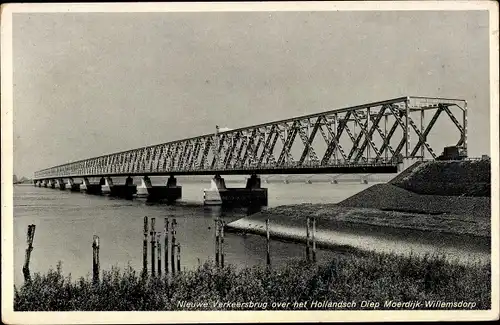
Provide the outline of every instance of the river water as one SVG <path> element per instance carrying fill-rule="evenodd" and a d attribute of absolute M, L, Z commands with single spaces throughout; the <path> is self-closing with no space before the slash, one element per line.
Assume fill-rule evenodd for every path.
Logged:
<path fill-rule="evenodd" d="M 100 259 L 101 269 L 109 269 L 113 266 L 124 267 L 128 264 L 138 271 L 142 269 L 143 225 L 143 216 L 156 217 L 157 230 L 162 229 L 164 217 L 175 217 L 177 221 L 177 240 L 181 245 L 181 264 L 183 268 L 192 268 L 215 256 L 214 232 L 214 218 L 222 214 L 225 221 L 230 222 L 254 212 L 244 208 L 223 210 L 219 207 L 203 206 L 203 188 L 209 187 L 209 181 L 185 182 L 179 179 L 178 183 L 182 186 L 182 199 L 174 205 L 159 203 L 150 203 L 140 199 L 128 200 L 24 185 L 14 186 L 14 278 L 16 285 L 23 283 L 22 270 L 26 245 L 26 232 L 29 224 L 36 224 L 36 229 L 30 266 L 31 272 L 45 272 L 61 261 L 64 274 L 71 274 L 73 278 L 90 275 L 92 270 L 92 239 L 94 234 L 100 237 Z M 464 240 L 448 236 L 413 234 L 407 231 L 403 232 L 371 233 L 365 230 L 357 232 L 351 229 L 339 232 L 339 244 L 369 249 L 407 253 L 411 251 L 444 253 L 461 260 L 488 261 L 490 254 L 489 244 L 477 239 Z M 338 202 L 370 186 L 354 182 L 334 184 L 317 182 L 312 184 L 275 182 L 267 184 L 269 196 L 269 207 L 288 204 Z M 266 264 L 266 238 L 254 235 L 225 234 L 225 261 L 238 267 Z M 286 242 L 271 241 L 271 259 L 274 266 L 292 259 L 304 258 L 305 253 L 304 245 Z M 327 260 L 334 253 L 327 250 L 318 250 L 319 261 Z M 229 187 L 244 186 L 244 180 L 228 182 Z"/>

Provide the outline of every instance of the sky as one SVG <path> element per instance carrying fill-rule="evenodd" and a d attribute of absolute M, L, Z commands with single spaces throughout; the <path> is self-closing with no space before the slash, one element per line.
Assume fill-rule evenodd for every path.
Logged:
<path fill-rule="evenodd" d="M 161 143 L 214 132 L 216 125 L 235 128 L 407 95 L 460 98 L 468 101 L 469 157 L 490 153 L 490 128 L 488 11 L 387 11 L 323 12 L 202 12 L 180 13 L 17 13 L 13 15 L 14 125 L 14 175 L 32 177 L 35 171 L 68 162 L 148 145 Z"/>

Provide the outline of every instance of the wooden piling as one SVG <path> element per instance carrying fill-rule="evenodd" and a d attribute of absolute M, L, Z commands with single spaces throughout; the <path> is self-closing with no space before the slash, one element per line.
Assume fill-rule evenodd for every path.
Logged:
<path fill-rule="evenodd" d="M 315 217 L 313 217 L 312 224 L 312 258 L 314 264 L 316 261 L 316 221 Z"/>
<path fill-rule="evenodd" d="M 99 282 L 99 270 L 100 266 L 99 261 L 99 237 L 95 235 L 93 237 L 93 245 L 92 243 L 93 251 L 93 283 L 96 284 Z"/>
<path fill-rule="evenodd" d="M 181 269 L 181 259 L 180 261 L 181 248 L 179 242 L 177 245 L 177 272 L 180 273 Z"/>
<path fill-rule="evenodd" d="M 221 267 L 224 268 L 224 230 L 224 220 L 222 219 L 220 223 L 220 253 Z"/>
<path fill-rule="evenodd" d="M 159 232 L 158 231 L 156 240 L 157 248 L 157 272 L 159 277 L 161 277 L 162 272 L 161 267 L 161 232 Z"/>
<path fill-rule="evenodd" d="M 168 247 L 169 227 L 169 220 L 166 216 L 164 219 L 164 264 L 165 274 L 168 274 L 169 265 L 168 254 Z"/>
<path fill-rule="evenodd" d="M 219 266 L 219 256 L 220 252 L 219 251 L 220 247 L 219 240 L 219 216 L 217 216 L 215 222 L 215 258 L 216 266 Z"/>
<path fill-rule="evenodd" d="M 146 275 L 147 273 L 147 256 L 148 242 L 147 244 L 148 236 L 148 218 L 146 215 L 144 218 L 144 230 L 143 249 L 143 275 Z"/>
<path fill-rule="evenodd" d="M 306 259 L 309 263 L 310 259 L 310 219 L 311 218 L 307 217 L 306 222 Z"/>
<path fill-rule="evenodd" d="M 150 233 L 151 239 L 151 275 L 154 276 L 155 276 L 155 262 L 156 264 L 155 255 L 155 245 L 156 241 L 155 222 L 155 218 L 151 218 L 151 229 Z"/>
<path fill-rule="evenodd" d="M 171 241 L 171 267 L 172 273 L 174 276 L 175 272 L 175 255 L 176 235 L 176 225 L 177 223 L 175 218 L 173 218 L 171 226 L 172 226 L 171 235 L 172 236 Z"/>
<path fill-rule="evenodd" d="M 25 282 L 27 283 L 31 282 L 31 279 L 29 267 L 31 253 L 33 249 L 33 246 L 32 246 L 36 227 L 33 223 L 32 225 L 28 225 L 27 238 L 27 245 L 25 258 L 25 262 L 23 268 L 23 273 Z"/>
<path fill-rule="evenodd" d="M 266 219 L 266 230 L 267 246 L 266 263 L 267 266 L 270 266 L 271 262 L 270 255 L 270 232 L 269 223 L 269 219 Z"/>

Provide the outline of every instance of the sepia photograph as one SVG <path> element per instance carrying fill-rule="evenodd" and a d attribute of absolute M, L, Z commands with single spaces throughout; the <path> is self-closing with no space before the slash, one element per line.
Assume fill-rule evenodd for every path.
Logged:
<path fill-rule="evenodd" d="M 2 4 L 2 321 L 11 324 L 133 323 L 336 321 L 494 320 L 499 318 L 498 250 L 499 153 L 498 3 L 491 1 L 384 1 L 376 2 L 291 2 Z"/>

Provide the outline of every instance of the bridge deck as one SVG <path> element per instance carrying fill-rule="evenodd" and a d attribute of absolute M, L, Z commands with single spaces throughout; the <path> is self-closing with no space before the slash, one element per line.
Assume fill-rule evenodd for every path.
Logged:
<path fill-rule="evenodd" d="M 370 174 L 384 174 L 397 173 L 398 169 L 398 164 L 383 164 L 381 165 L 351 165 L 319 167 L 282 168 L 256 168 L 234 169 L 229 170 L 225 169 L 195 170 L 171 170 L 167 172 L 149 172 L 145 171 L 125 173 L 94 173 L 77 175 L 71 174 L 58 176 L 58 178 L 79 177 L 102 177 L 107 176 L 111 177 L 132 176 L 146 176 L 189 175 L 247 175 L 254 174 L 261 175 L 284 174 Z"/>

